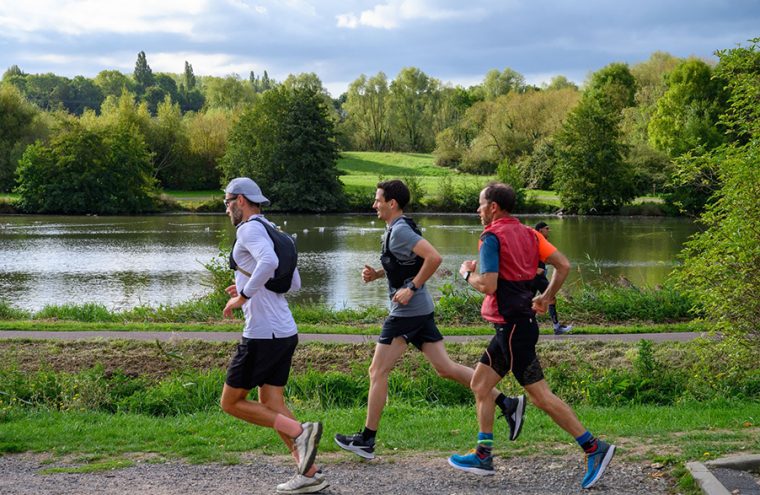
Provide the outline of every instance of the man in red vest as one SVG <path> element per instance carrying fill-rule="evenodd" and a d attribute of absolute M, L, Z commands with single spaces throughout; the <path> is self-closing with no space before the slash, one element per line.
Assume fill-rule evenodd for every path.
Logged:
<path fill-rule="evenodd" d="M 448 463 L 458 469 L 477 474 L 489 475 L 494 473 L 492 462 L 494 407 L 491 391 L 510 371 L 522 386 L 533 404 L 547 413 L 557 425 L 572 435 L 587 455 L 587 472 L 582 482 L 582 488 L 590 488 L 600 479 L 614 454 L 615 446 L 594 437 L 580 422 L 572 409 L 563 401 L 552 393 L 545 379 L 535 349 L 539 333 L 535 313 L 544 313 L 566 278 L 570 268 L 569 260 L 535 230 L 522 224 L 510 214 L 515 204 L 515 193 L 511 187 L 500 183 L 492 183 L 480 192 L 478 213 L 485 228 L 480 241 L 480 270 L 476 260 L 464 261 L 459 271 L 472 287 L 485 294 L 481 314 L 488 321 L 494 324 L 496 333 L 477 366 L 470 385 L 476 398 L 479 427 L 477 450 L 467 455 L 451 455 Z M 549 285 L 543 293 L 535 297 L 533 281 L 539 261 L 553 265 L 555 269 Z"/>

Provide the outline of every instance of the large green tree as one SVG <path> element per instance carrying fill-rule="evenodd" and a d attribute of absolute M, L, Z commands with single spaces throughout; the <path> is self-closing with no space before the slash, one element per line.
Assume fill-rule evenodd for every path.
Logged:
<path fill-rule="evenodd" d="M 635 82 L 626 65 L 612 64 L 592 75 L 589 85 L 579 104 L 569 115 L 562 129 L 555 138 L 557 163 L 555 174 L 555 186 L 565 209 L 583 214 L 614 212 L 633 198 L 633 173 L 624 160 L 628 148 L 622 141 L 621 125 L 623 109 L 632 104 L 635 91 Z"/>
<path fill-rule="evenodd" d="M 342 187 L 338 179 L 337 163 L 337 147 L 335 139 L 335 124 L 322 91 L 310 85 L 282 84 L 262 94 L 256 105 L 247 108 L 231 132 L 227 151 L 221 163 L 225 181 L 236 176 L 249 176 L 259 183 L 270 200 L 280 208 L 298 211 L 321 211 L 334 210 L 342 207 L 343 199 Z"/>
<path fill-rule="evenodd" d="M 386 75 L 381 72 L 369 79 L 363 74 L 350 84 L 345 102 L 342 107 L 347 114 L 344 127 L 350 135 L 354 149 L 377 151 L 386 151 L 390 148 L 391 142 L 389 112 L 389 102 L 390 94 Z"/>
<path fill-rule="evenodd" d="M 396 148 L 407 151 L 428 152 L 433 149 L 435 136 L 432 126 L 432 116 L 435 112 L 433 95 L 439 90 L 440 84 L 437 80 L 428 76 L 418 68 L 412 67 L 403 68 L 390 85 L 390 115 Z"/>
<path fill-rule="evenodd" d="M 707 150 L 717 147 L 724 142 L 724 135 L 718 124 L 718 120 L 725 107 L 723 89 L 725 82 L 718 78 L 713 77 L 712 70 L 706 63 L 698 59 L 690 59 L 682 62 L 672 70 L 667 77 L 667 90 L 657 102 L 656 109 L 649 123 L 649 141 L 654 147 L 667 153 L 673 158 L 700 148 Z"/>
<path fill-rule="evenodd" d="M 52 139 L 49 145 L 37 143 L 28 147 L 19 162 L 17 191 L 20 196 L 19 204 L 24 211 L 37 213 L 96 214 L 136 213 L 152 209 L 151 194 L 155 193 L 150 155 L 139 133 L 132 127 L 120 126 L 97 130 L 89 130 L 74 122 Z"/>

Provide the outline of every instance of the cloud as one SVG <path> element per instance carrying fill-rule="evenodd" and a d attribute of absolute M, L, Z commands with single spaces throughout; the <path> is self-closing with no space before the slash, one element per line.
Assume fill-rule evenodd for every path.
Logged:
<path fill-rule="evenodd" d="M 337 15 L 337 27 L 342 28 L 354 29 L 360 26 L 389 30 L 398 28 L 408 21 L 420 20 L 439 21 L 454 19 L 461 20 L 469 20 L 482 18 L 486 12 L 481 8 L 441 8 L 426 0 L 392 0 L 386 3 L 376 5 L 371 9 L 363 11 L 358 15 L 353 12 Z"/>
<path fill-rule="evenodd" d="M 134 0 L 129 2 L 110 0 L 26 0 L 22 2 L 0 2 L 0 31 L 4 32 L 3 36 L 22 40 L 27 39 L 35 33 L 46 32 L 77 36 L 95 33 L 119 33 L 123 34 L 146 33 L 168 33 L 192 36 L 197 19 L 207 8 L 207 0 L 163 0 L 159 2 L 151 0 Z"/>

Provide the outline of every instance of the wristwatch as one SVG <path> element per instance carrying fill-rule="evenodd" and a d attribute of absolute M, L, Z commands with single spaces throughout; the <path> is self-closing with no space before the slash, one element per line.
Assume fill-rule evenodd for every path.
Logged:
<path fill-rule="evenodd" d="M 409 281 L 406 285 L 405 287 L 409 289 L 413 292 L 414 292 L 418 291 L 419 287 L 416 287 L 413 281 Z"/>
<path fill-rule="evenodd" d="M 470 271 L 466 271 L 463 277 L 465 281 L 469 281 L 468 280 L 472 272 Z"/>

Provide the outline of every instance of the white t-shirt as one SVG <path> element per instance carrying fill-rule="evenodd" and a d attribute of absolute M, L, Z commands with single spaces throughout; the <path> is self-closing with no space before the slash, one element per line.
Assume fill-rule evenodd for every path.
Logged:
<path fill-rule="evenodd" d="M 254 339 L 284 338 L 297 334 L 297 328 L 285 296 L 266 289 L 264 285 L 274 274 L 279 262 L 274 250 L 274 246 L 264 226 L 256 221 L 249 221 L 239 225 L 236 233 L 237 239 L 232 253 L 235 261 L 241 269 L 251 274 L 250 278 L 239 270 L 235 271 L 235 282 L 238 292 L 242 290 L 249 299 L 242 307 L 245 319 L 244 337 Z M 291 290 L 298 290 L 301 286 L 301 280 L 297 267 L 292 280 Z M 261 214 L 250 218 L 259 217 L 268 222 Z"/>

